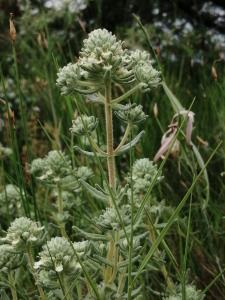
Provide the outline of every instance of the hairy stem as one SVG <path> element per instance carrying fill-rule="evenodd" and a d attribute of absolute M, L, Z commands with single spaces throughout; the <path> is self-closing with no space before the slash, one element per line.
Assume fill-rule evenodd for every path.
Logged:
<path fill-rule="evenodd" d="M 108 155 L 107 160 L 108 173 L 109 185 L 112 189 L 113 191 L 115 188 L 115 182 L 116 184 L 115 177 L 115 164 L 113 144 L 114 143 L 113 132 L 113 120 L 112 116 L 111 97 L 111 81 L 109 78 L 106 83 L 105 92 L 105 122 L 106 126 L 107 152 Z M 110 205 L 112 205 L 111 201 L 110 199 Z"/>
<path fill-rule="evenodd" d="M 27 248 L 27 252 L 28 262 L 33 276 L 36 283 L 36 284 L 40 297 L 41 300 L 47 300 L 47 297 L 46 299 L 45 294 L 42 288 L 42 287 L 37 284 L 37 278 L 33 265 L 34 267 L 34 261 L 31 247 L 29 245 Z"/>
<path fill-rule="evenodd" d="M 16 289 L 14 276 L 12 271 L 10 271 L 8 275 L 9 285 L 10 283 L 10 288 L 12 296 L 12 300 L 18 300 L 17 293 Z"/>
<path fill-rule="evenodd" d="M 105 88 L 105 116 L 106 132 L 107 154 L 107 161 L 108 175 L 109 185 L 113 192 L 115 191 L 116 185 L 115 163 L 114 152 L 113 143 L 114 145 L 113 130 L 113 119 L 111 101 L 111 80 L 109 77 L 106 79 Z M 115 264 L 115 259 L 117 260 L 117 250 L 115 244 L 115 242 L 112 237 L 109 243 L 107 258 L 110 262 L 112 262 L 116 267 L 117 263 L 117 262 Z M 107 284 L 108 283 L 110 282 L 111 278 L 115 276 L 115 269 L 111 267 L 107 266 L 104 271 L 104 280 Z M 113 205 L 113 202 L 110 196 L 109 203 L 110 207 L 114 206 Z"/>

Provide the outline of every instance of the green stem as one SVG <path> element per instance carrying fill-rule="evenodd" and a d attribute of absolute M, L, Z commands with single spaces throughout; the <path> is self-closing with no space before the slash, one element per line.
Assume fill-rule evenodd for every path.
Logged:
<path fill-rule="evenodd" d="M 12 296 L 12 300 L 18 300 L 17 293 L 16 289 L 14 275 L 13 277 L 13 273 L 11 270 L 8 275 L 9 282 Z"/>
<path fill-rule="evenodd" d="M 138 84 L 134 87 L 121 96 L 115 99 L 114 99 L 110 102 L 113 104 L 111 105 L 116 104 L 126 99 L 132 95 L 141 88 L 142 84 L 140 83 Z"/>
<path fill-rule="evenodd" d="M 37 284 L 37 277 L 35 273 L 34 266 L 33 268 L 34 264 L 34 261 L 32 253 L 32 250 L 30 246 L 28 246 L 27 249 L 27 256 L 29 265 L 32 272 L 32 274 L 36 283 L 36 284 L 40 297 L 41 300 L 47 300 L 47 297 L 46 299 L 45 294 L 42 288 L 42 287 Z"/>

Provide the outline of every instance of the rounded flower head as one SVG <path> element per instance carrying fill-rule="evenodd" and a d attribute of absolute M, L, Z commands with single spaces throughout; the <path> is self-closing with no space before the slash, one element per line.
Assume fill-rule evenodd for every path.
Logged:
<path fill-rule="evenodd" d="M 133 66 L 134 66 L 142 64 L 149 63 L 151 64 L 152 62 L 150 59 L 150 54 L 146 51 L 138 49 L 137 50 L 131 51 L 130 52 L 130 57 L 129 55 L 132 65 Z"/>
<path fill-rule="evenodd" d="M 62 95 L 67 95 L 75 91 L 76 90 L 75 88 L 77 84 L 77 81 L 85 77 L 85 71 L 84 71 L 75 63 L 69 63 L 69 64 L 58 70 L 56 84 L 60 89 Z"/>
<path fill-rule="evenodd" d="M 140 159 L 136 160 L 133 166 L 133 179 L 139 178 L 143 178 L 147 176 L 152 178 L 157 172 L 157 166 L 151 161 L 147 158 L 142 158 L 144 159 Z"/>
<path fill-rule="evenodd" d="M 48 283 L 47 277 L 49 281 L 57 279 L 57 273 L 66 276 L 67 280 L 73 279 L 75 274 L 81 270 L 81 267 L 79 263 L 76 258 L 75 250 L 80 257 L 80 258 L 85 254 L 88 248 L 89 241 L 74 243 L 72 247 L 70 242 L 66 239 L 62 237 L 54 237 L 43 246 L 43 250 L 39 254 L 40 259 L 35 263 L 34 268 L 40 271 L 45 270 L 45 272 L 38 278 Z"/>
<path fill-rule="evenodd" d="M 83 47 L 80 53 L 81 57 L 88 57 L 92 56 L 93 57 L 97 60 L 101 61 L 106 65 L 111 64 L 109 65 L 113 66 L 122 60 L 118 57 L 124 54 L 121 41 L 117 41 L 116 36 L 112 34 L 112 33 L 105 29 L 97 29 L 88 34 L 88 38 L 84 40 L 83 45 Z"/>
<path fill-rule="evenodd" d="M 72 128 L 70 128 L 70 130 L 73 134 L 78 135 L 88 135 L 93 131 L 94 131 L 98 124 L 98 120 L 93 116 L 81 115 L 83 116 L 78 116 L 76 119 L 72 121 Z"/>
<path fill-rule="evenodd" d="M 6 202 L 5 201 L 11 202 L 12 201 L 17 201 L 21 199 L 21 196 L 20 189 L 16 186 L 12 184 L 8 184 L 5 186 L 5 190 L 3 190 L 0 194 L 0 201 Z"/>
<path fill-rule="evenodd" d="M 138 105 L 133 107 L 133 106 L 128 104 L 126 107 L 127 109 L 120 110 L 116 112 L 117 117 L 118 117 L 123 121 L 127 123 L 135 124 L 145 120 L 147 117 L 147 115 L 143 112 L 143 108 L 142 105 Z"/>
<path fill-rule="evenodd" d="M 68 157 L 67 155 L 60 151 L 53 150 L 49 152 L 47 156 L 42 159 L 39 158 L 32 161 L 30 170 L 32 174 L 36 176 L 39 180 L 49 183 L 56 183 L 60 181 L 60 178 L 62 178 L 69 174 L 71 174 L 72 170 L 71 162 Z"/>
<path fill-rule="evenodd" d="M 76 177 L 78 180 L 82 179 L 80 180 L 86 181 L 91 177 L 93 176 L 93 172 L 92 171 L 89 167 L 84 166 L 80 166 L 82 167 L 77 168 L 76 173 Z"/>
<path fill-rule="evenodd" d="M 93 31 L 89 34 L 87 39 L 84 40 L 84 44 L 82 49 L 80 53 L 79 65 L 85 70 L 89 72 L 89 77 L 93 80 L 102 80 L 107 72 L 110 71 L 112 78 L 117 81 L 119 78 L 126 77 L 128 74 L 124 68 L 124 62 L 125 52 L 122 46 L 122 41 L 118 40 L 112 33 L 105 29 L 98 29 Z"/>
<path fill-rule="evenodd" d="M 142 83 L 142 87 L 143 91 L 148 91 L 160 85 L 160 81 L 161 83 L 160 72 L 155 69 L 151 64 L 152 63 L 144 63 L 142 64 L 138 64 L 135 69 L 135 76 L 137 81 L 141 83 Z"/>
<path fill-rule="evenodd" d="M 133 190 L 134 195 L 137 199 L 140 195 L 146 194 L 147 190 L 150 185 L 151 181 L 158 171 L 157 166 L 151 161 L 147 158 L 143 158 L 143 159 L 136 160 L 132 168 L 132 172 Z M 161 181 L 161 177 L 159 174 L 157 180 L 157 181 Z M 131 191 L 129 189 L 128 194 L 129 197 L 131 195 Z"/>
<path fill-rule="evenodd" d="M 121 224 L 117 213 L 115 209 L 113 208 L 106 208 L 103 213 L 98 218 L 96 222 L 103 230 L 118 230 L 121 226 Z M 124 224 L 127 225 L 130 223 L 130 208 L 131 207 L 123 205 L 125 206 L 122 206 L 120 211 Z"/>
<path fill-rule="evenodd" d="M 58 74 L 57 85 L 60 87 L 62 94 L 67 94 L 72 92 L 76 92 L 83 94 L 90 95 L 102 90 L 105 86 L 107 80 L 110 79 L 112 82 L 127 86 L 133 85 L 139 83 L 143 92 L 147 91 L 154 87 L 158 86 L 160 82 L 159 72 L 153 68 L 150 56 L 146 51 L 139 50 L 131 51 L 127 49 L 123 49 L 123 43 L 119 40 L 112 33 L 105 29 L 97 29 L 88 34 L 88 38 L 84 40 L 83 47 L 80 52 L 79 60 L 76 64 L 70 64 L 59 70 Z"/>
<path fill-rule="evenodd" d="M 185 286 L 186 298 L 188 300 L 195 300 L 204 299 L 204 296 L 200 290 L 197 290 L 195 286 L 190 284 Z M 177 290 L 174 294 L 169 296 L 169 297 L 163 299 L 166 300 L 181 300 L 183 299 L 182 292 L 182 287 L 180 286 L 178 286 Z"/>
<path fill-rule="evenodd" d="M 28 245 L 34 246 L 35 244 L 39 244 L 43 236 L 43 230 L 44 228 L 39 226 L 39 224 L 25 217 L 19 217 L 21 218 L 16 218 L 9 227 L 5 238 L 2 238 L 1 241 L 3 241 L 8 244 L 12 246 L 15 250 L 20 251 L 24 250 Z"/>

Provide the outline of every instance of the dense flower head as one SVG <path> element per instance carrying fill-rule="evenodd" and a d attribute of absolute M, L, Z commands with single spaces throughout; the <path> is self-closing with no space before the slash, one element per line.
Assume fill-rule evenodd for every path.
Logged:
<path fill-rule="evenodd" d="M 118 40 L 115 35 L 105 29 L 96 29 L 90 33 L 83 43 L 83 48 L 81 49 L 79 58 L 76 64 L 70 64 L 59 70 L 58 74 L 57 84 L 61 90 L 61 94 L 68 94 L 72 92 L 76 92 L 90 95 L 104 88 L 105 83 L 108 78 L 113 82 L 128 86 L 140 84 L 142 93 L 160 85 L 160 74 L 152 65 L 149 53 L 142 50 L 129 51 L 128 49 L 124 49 L 122 41 Z"/>
<path fill-rule="evenodd" d="M 112 34 L 112 33 L 105 29 L 97 29 L 88 34 L 88 38 L 84 40 L 83 45 L 83 47 L 80 53 L 81 58 L 87 57 L 85 58 L 91 57 L 104 64 L 104 65 L 108 65 L 115 66 L 119 64 L 121 60 L 121 56 L 125 53 L 122 47 L 122 42 L 117 40 L 116 36 Z"/>
<path fill-rule="evenodd" d="M 142 83 L 142 87 L 143 91 L 148 91 L 156 87 L 160 84 L 161 80 L 160 76 L 160 72 L 155 69 L 152 65 L 151 63 L 145 63 L 141 64 L 138 64 L 135 69 L 135 76 L 137 81 L 141 83 Z"/>
<path fill-rule="evenodd" d="M 92 175 L 93 177 L 93 172 L 90 168 L 85 166 L 80 166 L 82 167 L 77 168 L 76 173 L 76 175 L 75 175 L 78 180 L 80 180 L 80 179 L 84 181 L 88 180 Z"/>
<path fill-rule="evenodd" d="M 121 223 L 117 212 L 115 208 L 113 208 L 109 207 L 111 208 L 106 208 L 96 221 L 97 225 L 98 225 L 104 230 L 117 230 L 121 227 Z M 127 225 L 130 223 L 130 207 L 127 205 L 121 206 L 120 213 L 124 224 Z"/>
<path fill-rule="evenodd" d="M 131 61 L 133 67 L 134 66 L 139 65 L 147 63 L 151 64 L 153 62 L 150 59 L 150 54 L 146 51 L 138 49 L 137 50 L 131 51 L 130 51 L 129 55 L 130 53 L 129 57 Z"/>
<path fill-rule="evenodd" d="M 185 286 L 186 299 L 189 300 L 197 300 L 204 299 L 204 295 L 202 294 L 201 290 L 197 290 L 195 286 L 189 284 Z M 163 299 L 166 300 L 182 300 L 183 298 L 182 291 L 182 287 L 178 285 L 177 290 L 174 294 L 169 296 L 169 297 Z"/>
<path fill-rule="evenodd" d="M 43 231 L 44 227 L 42 227 L 37 223 L 26 217 L 19 217 L 21 218 L 16 218 L 11 224 L 7 231 L 6 237 L 5 238 L 1 238 L 1 242 L 2 241 L 14 247 L 14 249 L 18 251 L 23 250 L 28 246 L 34 246 L 35 244 L 39 244 L 43 236 Z"/>
<path fill-rule="evenodd" d="M 137 178 L 144 178 L 147 176 L 151 178 L 157 173 L 157 166 L 151 161 L 147 158 L 144 158 L 136 160 L 133 166 L 133 178 L 134 180 Z"/>
<path fill-rule="evenodd" d="M 95 130 L 98 124 L 98 120 L 93 116 L 81 115 L 83 116 L 79 116 L 74 120 L 72 122 L 72 126 L 70 129 L 71 132 L 76 135 L 88 135 L 93 131 Z"/>
<path fill-rule="evenodd" d="M 22 190 L 21 192 L 18 186 L 12 184 L 8 184 L 5 186 L 5 190 L 3 190 L 0 194 L 0 202 L 4 202 L 6 201 L 10 202 L 13 201 L 17 201 L 21 199 L 21 193 L 24 194 L 24 193 Z"/>
<path fill-rule="evenodd" d="M 120 110 L 116 112 L 117 117 L 121 119 L 123 121 L 127 123 L 135 124 L 140 122 L 146 120 L 147 116 L 143 111 L 143 109 L 142 105 L 135 105 L 137 106 L 129 105 L 129 104 L 124 107 L 127 109 Z"/>
<path fill-rule="evenodd" d="M 85 78 L 86 72 L 80 68 L 78 64 L 76 63 L 70 63 L 68 64 L 62 68 L 60 68 L 57 74 L 57 76 L 56 85 L 60 88 L 61 92 L 62 95 L 66 95 L 72 93 L 74 90 L 75 92 L 75 86 L 77 85 L 77 81 L 83 78 Z"/>
<path fill-rule="evenodd" d="M 137 198 L 141 195 L 145 194 L 150 185 L 151 181 L 158 171 L 157 166 L 151 161 L 147 158 L 142 158 L 144 159 L 140 159 L 136 160 L 132 168 L 132 179 L 133 183 L 132 185 L 134 197 Z M 162 177 L 161 177 L 160 173 L 157 178 L 157 181 L 160 181 Z M 131 197 L 131 190 L 128 190 L 128 197 Z M 128 177 L 128 182 L 130 181 L 130 177 Z"/>
<path fill-rule="evenodd" d="M 39 261 L 35 262 L 34 268 L 40 271 L 40 272 L 44 270 L 45 272 L 40 273 L 41 275 L 38 279 L 43 281 L 43 284 L 47 282 L 53 280 L 57 278 L 57 273 L 67 277 L 68 280 L 73 278 L 75 274 L 81 270 L 81 266 L 77 260 L 75 253 L 75 251 L 81 259 L 88 249 L 89 245 L 89 241 L 77 242 L 73 243 L 73 245 L 66 239 L 62 237 L 54 237 L 43 246 L 43 250 L 39 254 Z"/>
<path fill-rule="evenodd" d="M 103 81 L 106 72 L 110 72 L 112 79 L 116 81 L 125 81 L 129 80 L 130 73 L 127 67 L 126 52 L 123 48 L 122 41 L 118 40 L 112 33 L 105 29 L 96 29 L 89 34 L 87 39 L 84 40 L 84 44 L 82 50 L 81 48 L 79 63 L 80 67 L 87 71 L 91 80 L 96 80 Z"/>
<path fill-rule="evenodd" d="M 71 163 L 67 155 L 60 151 L 54 150 L 53 150 L 49 152 L 47 156 L 42 159 L 39 158 L 32 161 L 30 170 L 32 174 L 36 176 L 39 180 L 49 182 L 57 182 L 61 179 L 60 178 L 65 176 L 71 173 L 72 168 Z"/>

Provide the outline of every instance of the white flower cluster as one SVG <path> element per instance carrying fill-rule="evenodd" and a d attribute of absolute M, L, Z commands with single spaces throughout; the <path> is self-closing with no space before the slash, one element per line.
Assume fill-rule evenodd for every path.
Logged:
<path fill-rule="evenodd" d="M 96 224 L 100 226 L 104 232 L 104 230 L 119 230 L 117 229 L 121 228 L 121 223 L 115 208 L 106 208 L 96 221 Z M 121 219 L 122 218 L 124 225 L 128 225 L 130 222 L 130 213 L 131 215 L 130 207 L 129 205 L 125 205 L 120 208 Z"/>
<path fill-rule="evenodd" d="M 33 246 L 40 243 L 41 240 L 43 236 L 43 231 L 44 227 L 41 227 L 38 223 L 33 221 L 28 218 L 24 217 L 19 217 L 21 218 L 16 218 L 11 224 L 7 231 L 6 237 L 2 238 L 1 237 L 1 242 L 12 246 L 15 252 L 16 251 L 24 251 L 29 246 Z"/>
<path fill-rule="evenodd" d="M 66 10 L 67 10 L 72 13 L 78 13 L 81 11 L 86 9 L 87 5 L 87 1 L 85 0 L 46 0 L 44 5 L 45 5 L 46 8 L 53 9 L 58 12 L 62 12 Z"/>
<path fill-rule="evenodd" d="M 87 167 L 83 166 L 78 168 L 72 168 L 72 164 L 68 156 L 63 153 L 64 152 L 54 150 L 49 152 L 47 156 L 42 159 L 39 158 L 32 161 L 30 170 L 33 175 L 37 177 L 41 181 L 49 185 L 55 185 L 60 184 L 61 187 L 66 190 L 75 190 L 79 189 L 80 185 L 78 181 L 81 179 L 86 180 L 92 175 L 92 171 Z"/>
<path fill-rule="evenodd" d="M 62 237 L 54 237 L 43 246 L 43 250 L 39 254 L 39 261 L 35 262 L 34 267 L 39 273 L 39 282 L 44 285 L 55 287 L 54 283 L 58 279 L 58 275 L 63 276 L 64 280 L 68 281 L 73 280 L 74 276 L 81 271 L 81 266 L 77 259 L 76 254 L 77 254 L 81 260 L 82 258 L 88 250 L 89 246 L 89 241 L 77 242 L 72 244 L 66 239 Z"/>
<path fill-rule="evenodd" d="M 142 158 L 144 159 L 140 159 L 136 160 L 133 166 L 132 171 L 132 176 L 133 184 L 134 194 L 138 195 L 142 194 L 142 195 L 146 193 L 147 190 L 150 185 L 151 181 L 158 171 L 157 166 L 151 161 L 147 158 Z M 156 181 L 158 181 L 162 178 L 159 174 Z"/>
<path fill-rule="evenodd" d="M 61 94 L 68 94 L 75 91 L 79 93 L 85 93 L 90 94 L 101 88 L 104 84 L 106 77 L 109 76 L 115 82 L 122 84 L 130 84 L 135 85 L 139 83 L 143 91 L 147 91 L 159 85 L 160 83 L 160 73 L 152 66 L 152 62 L 148 53 L 140 50 L 130 51 L 123 49 L 123 45 L 122 41 L 118 40 L 115 35 L 105 29 L 98 29 L 93 31 L 89 34 L 87 39 L 84 40 L 84 44 L 81 50 L 78 62 L 74 64 L 69 63 L 67 66 L 59 70 L 58 75 L 57 84 L 61 90 Z M 87 84 L 86 88 L 83 79 Z"/>
<path fill-rule="evenodd" d="M 131 105 L 127 104 L 129 105 L 125 105 L 124 109 L 117 111 L 116 112 L 117 117 L 126 123 L 135 124 L 139 123 L 145 120 L 148 116 L 144 113 L 142 105 L 134 105 L 136 106 Z"/>
<path fill-rule="evenodd" d="M 204 299 L 204 295 L 202 294 L 201 290 L 197 290 L 195 286 L 190 284 L 185 286 L 186 299 L 189 300 L 202 300 Z M 182 287 L 180 286 L 178 286 L 176 293 L 173 295 L 168 296 L 170 297 L 164 298 L 164 300 L 181 300 L 183 299 L 182 292 Z"/>
<path fill-rule="evenodd" d="M 73 134 L 78 135 L 88 135 L 94 131 L 98 124 L 98 120 L 93 116 L 81 115 L 83 116 L 79 116 L 74 120 L 72 122 L 72 128 L 70 128 L 70 130 Z"/>

